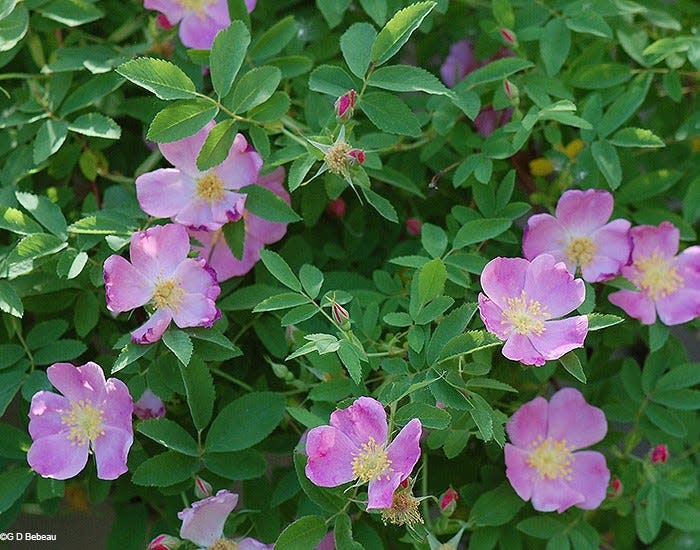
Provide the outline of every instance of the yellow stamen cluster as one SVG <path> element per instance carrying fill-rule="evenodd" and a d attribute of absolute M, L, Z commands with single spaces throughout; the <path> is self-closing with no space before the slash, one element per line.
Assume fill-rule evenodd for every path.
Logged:
<path fill-rule="evenodd" d="M 377 479 L 390 468 L 391 462 L 383 446 L 377 443 L 372 436 L 368 441 L 361 446 L 361 451 L 353 458 L 352 463 L 353 474 L 362 484 Z"/>
<path fill-rule="evenodd" d="M 325 162 L 327 163 L 329 171 L 338 175 L 344 175 L 347 173 L 349 165 L 349 154 L 352 149 L 350 145 L 344 141 L 340 140 L 331 146 L 325 154 Z"/>
<path fill-rule="evenodd" d="M 64 412 L 61 416 L 62 423 L 70 429 L 67 436 L 73 446 L 82 445 L 86 444 L 90 441 L 94 441 L 99 436 L 104 434 L 103 425 L 102 411 L 87 400 L 81 400 L 73 403 L 69 411 Z"/>
<path fill-rule="evenodd" d="M 158 282 L 155 288 L 152 301 L 156 309 L 159 309 L 167 307 L 172 310 L 177 311 L 181 305 L 184 294 L 184 290 L 175 279 L 166 279 Z"/>
<path fill-rule="evenodd" d="M 654 254 L 648 257 L 638 259 L 634 262 L 634 266 L 639 271 L 639 275 L 632 281 L 653 300 L 655 300 L 660 297 L 665 297 L 684 286 L 684 279 L 677 272 L 676 268 L 672 262 L 657 252 L 654 252 Z"/>
<path fill-rule="evenodd" d="M 423 523 L 423 519 L 421 515 L 418 511 L 419 500 L 414 497 L 408 490 L 405 491 L 399 490 L 394 493 L 393 497 L 392 506 L 381 511 L 381 517 L 384 524 L 390 523 L 401 526 L 406 525 L 410 526 L 417 523 Z"/>
<path fill-rule="evenodd" d="M 565 250 L 566 256 L 572 261 L 583 267 L 589 264 L 592 260 L 595 254 L 597 248 L 595 243 L 589 237 L 578 237 L 571 240 L 568 244 Z"/>
<path fill-rule="evenodd" d="M 238 550 L 239 546 L 235 541 L 228 539 L 223 539 L 216 541 L 213 545 L 209 546 L 207 550 Z"/>
<path fill-rule="evenodd" d="M 198 16 L 202 17 L 204 13 L 204 10 L 207 5 L 211 4 L 213 0 L 178 0 L 178 3 L 187 11 L 195 12 Z"/>
<path fill-rule="evenodd" d="M 536 469 L 542 479 L 546 478 L 551 480 L 558 479 L 562 479 L 571 480 L 573 456 L 567 445 L 566 440 L 554 440 L 550 438 L 543 439 L 541 435 L 536 440 L 531 443 L 532 450 L 526 461 L 528 465 Z"/>
<path fill-rule="evenodd" d="M 209 172 L 196 181 L 196 193 L 199 198 L 207 201 L 213 203 L 220 201 L 224 198 L 224 181 L 214 172 Z"/>
<path fill-rule="evenodd" d="M 539 336 L 543 334 L 545 330 L 544 321 L 549 318 L 546 307 L 542 306 L 537 300 L 529 300 L 523 290 L 520 296 L 508 298 L 507 301 L 508 306 L 503 312 L 502 324 L 512 326 L 517 333 L 524 335 L 535 334 Z"/>

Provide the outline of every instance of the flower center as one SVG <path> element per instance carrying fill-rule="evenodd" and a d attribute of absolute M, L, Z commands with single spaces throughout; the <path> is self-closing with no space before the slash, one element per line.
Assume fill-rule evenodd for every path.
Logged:
<path fill-rule="evenodd" d="M 207 201 L 213 203 L 220 201 L 224 198 L 224 183 L 220 177 L 214 172 L 209 172 L 196 181 L 196 193 L 199 198 Z"/>
<path fill-rule="evenodd" d="M 566 256 L 572 261 L 581 266 L 586 266 L 591 262 L 596 251 L 596 245 L 589 237 L 577 237 L 570 241 L 565 250 Z"/>
<path fill-rule="evenodd" d="M 501 323 L 507 325 L 511 325 L 516 332 L 522 335 L 535 334 L 539 336 L 545 331 L 544 321 L 549 318 L 546 307 L 541 305 L 538 300 L 528 300 L 524 290 L 523 289 L 520 296 L 507 299 L 508 308 L 503 311 Z"/>
<path fill-rule="evenodd" d="M 377 444 L 373 437 L 370 437 L 368 441 L 361 446 L 361 451 L 353 458 L 352 465 L 354 476 L 364 483 L 378 478 L 390 467 L 391 463 L 383 446 Z"/>
<path fill-rule="evenodd" d="M 206 6 L 212 3 L 213 0 L 177 0 L 180 5 L 187 11 L 193 12 L 202 17 Z"/>
<path fill-rule="evenodd" d="M 664 297 L 676 291 L 684 286 L 684 279 L 677 272 L 676 268 L 673 263 L 655 251 L 654 254 L 648 257 L 638 259 L 634 262 L 634 266 L 638 269 L 640 273 L 633 282 L 647 294 L 651 299 L 655 300 L 659 297 Z"/>
<path fill-rule="evenodd" d="M 161 309 L 167 307 L 174 311 L 178 310 L 182 302 L 184 291 L 175 279 L 167 279 L 157 283 L 152 300 L 156 309 Z"/>
<path fill-rule="evenodd" d="M 235 541 L 228 539 L 223 538 L 210 545 L 207 550 L 236 550 L 240 547 Z"/>
<path fill-rule="evenodd" d="M 571 467 L 573 456 L 567 445 L 566 440 L 554 440 L 550 438 L 544 439 L 540 435 L 536 440 L 531 443 L 533 449 L 526 461 L 528 465 L 536 469 L 542 479 L 546 478 L 551 480 L 563 478 L 564 479 L 570 479 L 570 475 L 573 471 Z"/>
<path fill-rule="evenodd" d="M 62 423 L 69 428 L 69 432 L 67 436 L 72 445 L 83 445 L 92 440 L 93 441 L 99 436 L 104 434 L 103 427 L 102 411 L 93 405 L 91 401 L 81 400 L 72 403 L 71 409 L 61 415 Z"/>
<path fill-rule="evenodd" d="M 338 175 L 343 175 L 347 173 L 349 161 L 348 160 L 349 154 L 352 149 L 350 145 L 344 141 L 339 141 L 331 146 L 326 153 L 325 160 L 331 172 Z"/>
<path fill-rule="evenodd" d="M 419 500 L 414 497 L 409 491 L 403 491 L 399 490 L 394 493 L 391 508 L 382 509 L 381 513 L 381 517 L 384 524 L 391 523 L 397 525 L 412 525 L 416 523 L 423 523 L 423 519 L 418 510 Z"/>

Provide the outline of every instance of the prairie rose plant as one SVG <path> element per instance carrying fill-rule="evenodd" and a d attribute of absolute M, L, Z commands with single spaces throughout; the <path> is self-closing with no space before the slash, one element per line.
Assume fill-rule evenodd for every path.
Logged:
<path fill-rule="evenodd" d="M 694 1 L 392 0 L 169 0 L 69 2 L 0 2 L 0 537 L 55 534 L 59 547 L 170 550 L 492 549 L 699 548 L 700 365 L 696 338 L 700 324 L 700 54 Z"/>

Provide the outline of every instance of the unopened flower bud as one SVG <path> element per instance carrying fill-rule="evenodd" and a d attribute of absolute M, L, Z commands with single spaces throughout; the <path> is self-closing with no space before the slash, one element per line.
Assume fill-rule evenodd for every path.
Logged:
<path fill-rule="evenodd" d="M 651 455 L 651 460 L 653 464 L 664 463 L 668 462 L 669 454 L 668 448 L 666 444 L 659 444 L 652 450 Z"/>
<path fill-rule="evenodd" d="M 332 316 L 334 320 L 338 325 L 342 327 L 347 323 L 349 323 L 350 317 L 348 311 L 341 305 L 336 302 L 333 302 L 332 307 Z"/>
<path fill-rule="evenodd" d="M 504 92 L 507 98 L 514 104 L 518 102 L 519 98 L 519 89 L 512 83 L 508 79 L 504 79 L 503 84 Z"/>
<path fill-rule="evenodd" d="M 133 413 L 138 419 L 145 420 L 155 418 L 165 417 L 166 411 L 163 401 L 148 388 L 146 388 L 141 397 L 134 404 Z"/>
<path fill-rule="evenodd" d="M 364 164 L 365 160 L 365 153 L 363 150 L 359 149 L 352 149 L 348 154 L 354 161 L 355 162 L 360 165 Z"/>
<path fill-rule="evenodd" d="M 165 534 L 161 534 L 156 537 L 151 541 L 147 547 L 147 550 L 173 550 L 177 548 L 181 545 L 181 540 L 172 536 Z"/>
<path fill-rule="evenodd" d="M 421 232 L 422 225 L 422 221 L 416 218 L 410 218 L 405 221 L 405 226 L 408 233 L 413 236 L 420 236 Z"/>
<path fill-rule="evenodd" d="M 499 32 L 502 38 L 508 45 L 513 46 L 517 46 L 518 42 L 517 36 L 512 30 L 505 28 L 500 28 Z"/>
<path fill-rule="evenodd" d="M 199 476 L 195 476 L 195 485 L 194 492 L 196 496 L 199 500 L 212 496 L 212 486 L 207 482 Z"/>
<path fill-rule="evenodd" d="M 620 496 L 623 492 L 624 488 L 622 483 L 619 478 L 613 478 L 610 485 L 610 490 L 607 495 L 611 498 L 616 498 Z"/>
<path fill-rule="evenodd" d="M 441 496 L 439 502 L 441 513 L 447 517 L 451 516 L 454 511 L 456 507 L 459 496 L 458 492 L 451 487 L 449 487 Z"/>
<path fill-rule="evenodd" d="M 356 93 L 354 89 L 351 89 L 343 95 L 338 98 L 335 103 L 335 108 L 337 117 L 342 120 L 346 120 L 352 117 L 354 110 L 356 99 Z"/>
<path fill-rule="evenodd" d="M 327 214 L 333 217 L 342 218 L 345 216 L 346 210 L 346 202 L 341 198 L 336 199 L 328 202 L 326 209 Z"/>
<path fill-rule="evenodd" d="M 157 23 L 162 29 L 166 30 L 170 30 L 173 26 L 173 25 L 163 13 L 157 15 L 156 21 Z"/>

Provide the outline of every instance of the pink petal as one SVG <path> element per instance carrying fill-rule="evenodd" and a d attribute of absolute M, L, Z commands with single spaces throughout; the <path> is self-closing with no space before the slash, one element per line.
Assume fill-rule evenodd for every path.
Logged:
<path fill-rule="evenodd" d="M 81 367 L 76 367 L 69 363 L 56 363 L 49 367 L 46 372 L 50 382 L 71 402 L 85 400 L 97 404 L 101 402 L 105 393 L 105 381 L 104 374 L 100 366 L 93 362 L 89 362 Z"/>
<path fill-rule="evenodd" d="M 211 327 L 215 321 L 219 319 L 221 315 L 213 300 L 201 294 L 185 294 L 181 305 L 176 311 L 172 311 L 172 317 L 176 325 L 181 328 L 192 327 Z"/>
<path fill-rule="evenodd" d="M 532 345 L 547 360 L 553 360 L 559 358 L 571 350 L 583 347 L 583 344 L 588 331 L 588 318 L 584 315 L 558 320 L 544 322 L 545 329 L 542 335 L 530 334 L 529 338 Z"/>
<path fill-rule="evenodd" d="M 682 288 L 664 297 L 658 297 L 655 303 L 659 318 L 664 324 L 669 326 L 681 324 L 688 322 L 700 316 L 700 288 Z"/>
<path fill-rule="evenodd" d="M 181 4 L 173 0 L 144 0 L 144 6 L 146 9 L 158 11 L 165 15 L 171 24 L 176 24 L 181 19 L 184 14 L 184 10 Z"/>
<path fill-rule="evenodd" d="M 224 182 L 226 189 L 236 190 L 256 182 L 263 163 L 261 157 L 255 150 L 249 149 L 248 144 L 245 138 L 242 134 L 237 134 L 228 156 L 221 164 L 214 168 L 214 170 Z"/>
<path fill-rule="evenodd" d="M 572 311 L 581 305 L 585 298 L 585 286 L 583 280 L 574 278 L 563 263 L 557 263 L 553 257 L 546 253 L 535 258 L 530 264 L 526 277 L 524 289 L 528 299 L 537 301 L 544 307 L 551 318 L 558 318 Z"/>
<path fill-rule="evenodd" d="M 216 123 L 212 121 L 199 131 L 193 135 L 178 141 L 163 144 L 159 144 L 159 148 L 164 157 L 174 166 L 186 174 L 194 179 L 202 175 L 196 165 L 196 159 L 209 133 Z M 193 17 L 198 19 L 196 15 L 192 14 L 188 14 L 185 19 Z"/>
<path fill-rule="evenodd" d="M 608 298 L 611 303 L 621 308 L 630 316 L 639 320 L 646 325 L 650 325 L 654 323 L 656 319 L 656 311 L 654 302 L 644 293 L 630 290 L 622 290 L 609 294 Z"/>
<path fill-rule="evenodd" d="M 88 457 L 88 444 L 78 444 L 68 439 L 66 431 L 57 434 L 39 438 L 34 441 L 27 454 L 27 460 L 32 469 L 44 477 L 62 480 L 72 478 L 85 468 Z"/>
<path fill-rule="evenodd" d="M 166 218 L 172 218 L 195 198 L 196 182 L 189 176 L 174 168 L 167 168 L 145 173 L 138 177 L 135 182 L 138 201 L 143 211 L 152 216 Z"/>
<path fill-rule="evenodd" d="M 66 428 L 60 415 L 71 407 L 69 400 L 65 397 L 52 392 L 44 391 L 39 391 L 33 395 L 30 406 L 28 415 L 30 419 L 28 429 L 29 433 L 33 440 L 37 439 L 58 433 Z"/>
<path fill-rule="evenodd" d="M 700 246 L 693 246 L 686 249 L 675 258 L 675 265 L 678 274 L 683 278 L 685 287 L 692 289 L 700 289 Z"/>
<path fill-rule="evenodd" d="M 180 531 L 180 537 L 188 540 L 201 547 L 209 547 L 222 538 L 225 521 L 238 502 L 238 495 L 225 490 L 221 490 L 215 495 L 193 503 L 191 507 L 184 509 L 178 513 L 178 518 L 182 520 L 182 525 Z"/>
<path fill-rule="evenodd" d="M 503 312 L 501 308 L 483 294 L 479 292 L 478 299 L 478 304 L 480 316 L 488 330 L 493 333 L 501 339 L 506 340 L 512 332 L 512 325 L 503 322 Z"/>
<path fill-rule="evenodd" d="M 310 430 L 307 435 L 306 444 L 306 452 L 308 460 L 305 470 L 307 478 L 316 485 L 323 487 L 334 487 L 355 479 L 352 466 L 353 457 L 358 451 L 358 447 L 340 430 L 332 426 L 320 426 Z"/>
<path fill-rule="evenodd" d="M 198 252 L 200 258 L 205 259 L 210 267 L 215 271 L 218 282 L 222 282 L 234 276 L 242 275 L 248 272 L 260 258 L 259 250 L 265 245 L 250 236 L 245 236 L 243 258 L 240 260 L 235 257 L 226 242 L 222 232 L 190 231 L 193 238 L 202 243 L 202 247 L 195 245 L 194 249 Z"/>
<path fill-rule="evenodd" d="M 250 214 L 246 218 L 246 234 L 252 236 L 257 240 L 265 244 L 271 244 L 276 242 L 283 238 L 287 230 L 287 224 L 271 222 Z"/>
<path fill-rule="evenodd" d="M 274 545 L 270 544 L 265 544 L 253 538 L 248 537 L 243 539 L 236 541 L 237 545 L 236 550 L 273 550 Z"/>
<path fill-rule="evenodd" d="M 478 133 L 483 137 L 489 137 L 499 125 L 500 111 L 496 111 L 491 107 L 487 107 L 482 109 L 473 122 Z"/>
<path fill-rule="evenodd" d="M 527 260 L 520 258 L 513 258 L 497 257 L 489 262 L 484 268 L 481 275 L 480 283 L 485 294 L 502 309 L 507 308 L 507 299 L 519 296 L 524 288 L 527 270 L 530 264 Z"/>
<path fill-rule="evenodd" d="M 164 417 L 166 413 L 165 406 L 161 398 L 152 392 L 150 388 L 146 388 L 146 389 L 138 400 L 133 406 L 133 414 L 138 418 L 142 420 Z"/>
<path fill-rule="evenodd" d="M 581 268 L 581 275 L 584 280 L 592 283 L 610 280 L 620 274 L 621 268 L 621 264 L 619 261 L 606 256 L 601 256 L 597 255 L 592 258 L 591 262 Z"/>
<path fill-rule="evenodd" d="M 478 68 L 478 64 L 475 58 L 471 41 L 467 40 L 462 40 L 451 45 L 449 53 L 440 69 L 440 73 L 443 81 L 448 87 L 454 87 L 456 83 L 460 81 L 468 74 Z"/>
<path fill-rule="evenodd" d="M 168 327 L 172 319 L 172 312 L 168 309 L 159 309 L 152 314 L 148 321 L 131 333 L 131 337 L 133 342 L 141 344 L 148 344 L 157 342 Z"/>
<path fill-rule="evenodd" d="M 585 191 L 577 190 L 570 190 L 563 193 L 556 207 L 556 217 L 560 222 L 573 236 L 588 236 L 596 229 L 604 225 L 609 219 L 612 213 L 614 200 L 609 192 L 590 189 Z"/>
<path fill-rule="evenodd" d="M 568 233 L 556 218 L 548 214 L 539 214 L 531 216 L 528 220 L 524 230 L 522 247 L 524 257 L 529 260 L 532 260 L 539 255 L 545 253 L 550 254 L 558 261 L 563 261 L 568 260 L 564 252 L 566 246 L 570 238 Z M 575 270 L 575 263 L 573 266 L 567 265 L 570 271 Z"/>
<path fill-rule="evenodd" d="M 132 234 L 130 249 L 130 256 L 133 266 L 147 278 L 154 283 L 159 277 L 170 278 L 181 262 L 187 257 L 190 248 L 189 237 L 185 228 L 176 224 L 169 224 L 161 226 L 155 226 L 138 233 Z"/>
<path fill-rule="evenodd" d="M 179 35 L 182 42 L 187 48 L 206 49 L 210 49 L 217 33 L 226 26 L 207 14 L 200 16 L 192 11 L 185 14 L 180 26 Z"/>
<path fill-rule="evenodd" d="M 105 384 L 106 395 L 104 399 L 103 414 L 103 423 L 108 427 L 129 432 L 133 431 L 132 423 L 133 401 L 128 389 L 124 382 L 115 378 L 109 378 Z"/>
<path fill-rule="evenodd" d="M 134 268 L 132 264 L 122 257 L 117 255 L 112 255 L 105 261 L 103 274 L 105 286 L 106 304 L 109 310 L 117 313 L 132 310 L 149 302 L 152 297 L 155 285 Z"/>
<path fill-rule="evenodd" d="M 368 486 L 368 498 L 367 509 L 378 509 L 389 508 L 392 506 L 394 493 L 402 481 L 402 475 L 392 470 L 390 470 L 378 478 L 369 481 Z"/>
<path fill-rule="evenodd" d="M 507 358 L 514 361 L 518 361 L 526 365 L 534 365 L 539 366 L 543 365 L 546 361 L 545 357 L 535 348 L 526 336 L 513 332 L 507 340 L 502 350 L 503 355 Z"/>
<path fill-rule="evenodd" d="M 555 479 L 543 478 L 536 474 L 532 475 L 533 482 L 531 499 L 533 507 L 536 511 L 547 512 L 556 511 L 561 513 L 573 505 L 578 505 L 586 501 L 585 497 L 580 493 L 570 487 L 564 479 Z"/>
<path fill-rule="evenodd" d="M 576 388 L 563 388 L 555 393 L 549 401 L 549 414 L 548 429 L 546 436 L 558 441 L 566 440 L 567 445 L 571 450 L 575 450 L 587 447 L 600 441 L 604 438 L 607 431 L 607 423 L 605 415 L 602 410 L 587 403 L 582 394 Z"/>
<path fill-rule="evenodd" d="M 382 404 L 378 401 L 369 397 L 360 397 L 348 408 L 334 411 L 330 417 L 330 425 L 344 433 L 352 441 L 355 446 L 359 447 L 373 438 L 376 443 L 383 446 L 387 443 L 388 430 L 386 413 Z"/>
<path fill-rule="evenodd" d="M 219 287 L 214 276 L 203 259 L 198 259 L 188 258 L 181 263 L 173 276 L 180 282 L 180 287 L 188 293 L 201 294 L 213 300 L 217 298 L 220 292 Z"/>
<path fill-rule="evenodd" d="M 631 229 L 631 234 L 633 242 L 633 249 L 632 256 L 633 260 L 644 258 L 651 256 L 656 252 L 667 258 L 673 257 L 678 250 L 680 238 L 680 233 L 677 227 L 668 221 L 664 221 L 657 227 L 649 225 L 644 225 L 636 226 Z"/>
<path fill-rule="evenodd" d="M 548 406 L 548 402 L 542 397 L 536 397 L 536 398 L 524 404 L 511 416 L 506 425 L 506 430 L 510 440 L 516 447 L 523 449 L 529 448 L 530 444 L 539 437 L 545 438 L 547 434 Z"/>
<path fill-rule="evenodd" d="M 205 6 L 204 11 L 208 16 L 224 28 L 228 27 L 231 21 L 228 9 L 228 2 L 225 0 L 215 0 L 215 1 Z"/>
<path fill-rule="evenodd" d="M 407 478 L 411 473 L 421 454 L 420 443 L 420 439 L 422 432 L 422 426 L 419 419 L 414 418 L 405 425 L 386 450 L 388 458 L 391 462 L 391 470 L 401 474 L 400 482 Z"/>
<path fill-rule="evenodd" d="M 506 469 L 506 475 L 511 485 L 519 497 L 525 501 L 529 500 L 532 496 L 533 478 L 534 470 L 526 463 L 529 453 L 510 444 L 506 444 L 504 450 Z"/>
<path fill-rule="evenodd" d="M 258 0 L 245 0 L 245 3 L 247 7 L 249 13 L 253 11 L 256 5 L 256 1 Z"/>
<path fill-rule="evenodd" d="M 224 193 L 224 197 L 221 201 L 211 204 L 212 219 L 223 224 L 233 221 L 239 220 L 243 216 L 246 194 L 237 193 L 226 190 Z"/>
<path fill-rule="evenodd" d="M 98 479 L 112 480 L 117 478 L 122 474 L 128 471 L 127 462 L 127 456 L 133 441 L 133 434 L 131 430 L 128 431 L 120 429 L 104 427 L 104 434 L 99 436 L 92 442 L 97 466 L 97 475 Z"/>
<path fill-rule="evenodd" d="M 570 489 L 584 498 L 582 502 L 575 503 L 577 507 L 588 510 L 598 508 L 606 496 L 607 489 L 610 479 L 610 472 L 607 466 L 605 458 L 601 453 L 593 451 L 584 451 L 572 454 L 574 459 L 571 466 L 573 470 L 571 477 L 566 483 Z"/>
<path fill-rule="evenodd" d="M 174 217 L 173 221 L 193 229 L 200 230 L 207 230 L 211 231 L 216 230 L 229 221 L 228 217 L 225 215 L 215 218 L 212 211 L 212 206 L 208 201 L 202 200 L 193 200 Z"/>

